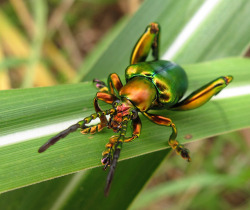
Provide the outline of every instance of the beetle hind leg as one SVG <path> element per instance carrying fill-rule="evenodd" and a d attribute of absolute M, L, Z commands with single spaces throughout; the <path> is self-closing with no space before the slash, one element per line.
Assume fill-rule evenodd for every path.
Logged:
<path fill-rule="evenodd" d="M 159 55 L 159 40 L 160 28 L 158 24 L 156 23 L 152 23 L 147 26 L 146 30 L 142 35 L 137 42 L 131 55 L 130 64 L 136 64 L 136 63 L 145 61 L 151 49 L 152 49 L 152 54 L 154 58 L 154 60 L 158 60 Z"/>
<path fill-rule="evenodd" d="M 161 116 L 153 114 L 145 113 L 146 112 L 142 113 L 149 119 L 153 122 L 159 125 L 162 125 L 167 126 L 172 128 L 172 133 L 169 138 L 168 142 L 170 146 L 171 146 L 173 150 L 175 150 L 177 154 L 181 155 L 182 158 L 187 160 L 189 163 L 191 160 L 191 158 L 190 158 L 188 149 L 187 149 L 176 140 L 177 134 L 177 130 L 174 123 L 171 120 L 171 119 Z"/>

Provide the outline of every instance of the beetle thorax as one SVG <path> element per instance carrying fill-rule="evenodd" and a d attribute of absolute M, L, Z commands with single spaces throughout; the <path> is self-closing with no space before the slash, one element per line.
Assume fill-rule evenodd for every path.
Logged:
<path fill-rule="evenodd" d="M 130 79 L 126 85 L 122 87 L 119 93 L 120 96 L 126 98 L 132 102 L 141 112 L 147 111 L 153 104 L 157 97 L 157 94 L 156 89 L 154 85 L 151 80 L 150 80 L 145 77 L 135 77 L 131 79 Z"/>

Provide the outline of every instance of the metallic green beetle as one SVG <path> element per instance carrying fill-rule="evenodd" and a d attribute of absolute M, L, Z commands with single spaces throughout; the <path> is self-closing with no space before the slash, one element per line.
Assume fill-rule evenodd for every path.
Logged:
<path fill-rule="evenodd" d="M 108 80 L 108 85 L 101 81 L 95 79 L 94 81 L 99 91 L 94 99 L 95 113 L 71 126 L 53 137 L 39 149 L 40 153 L 45 151 L 49 147 L 57 142 L 57 141 L 80 128 L 83 134 L 89 133 L 93 134 L 100 131 L 105 127 L 110 129 L 119 134 L 111 137 L 106 145 L 106 150 L 102 153 L 103 157 L 101 161 L 105 169 L 110 165 L 110 170 L 107 179 L 105 193 L 108 194 L 114 172 L 122 147 L 123 142 L 129 142 L 139 137 L 141 130 L 141 122 L 138 113 L 139 112 L 156 124 L 167 126 L 172 128 L 172 133 L 169 138 L 168 142 L 172 149 L 183 158 L 189 161 L 191 160 L 187 149 L 176 140 L 177 132 L 175 125 L 171 119 L 158 115 L 148 113 L 149 110 L 157 109 L 180 110 L 187 110 L 194 109 L 209 101 L 211 97 L 217 94 L 231 82 L 233 78 L 232 76 L 222 76 L 210 82 L 192 93 L 186 98 L 181 100 L 187 89 L 188 82 L 185 71 L 178 65 L 172 62 L 158 59 L 159 46 L 159 39 L 160 29 L 158 23 L 152 23 L 147 26 L 146 30 L 137 42 L 131 55 L 130 64 L 127 68 L 125 74 L 127 84 L 123 85 L 118 75 L 114 73 L 109 75 Z M 98 99 L 114 106 L 111 109 L 103 111 L 99 106 Z M 132 121 L 132 137 L 126 137 L 126 135 L 128 121 Z M 145 61 L 148 55 L 151 49 L 155 61 Z M 101 120 L 97 125 L 87 126 L 92 120 L 98 118 Z M 108 121 L 105 115 L 111 115 Z"/>

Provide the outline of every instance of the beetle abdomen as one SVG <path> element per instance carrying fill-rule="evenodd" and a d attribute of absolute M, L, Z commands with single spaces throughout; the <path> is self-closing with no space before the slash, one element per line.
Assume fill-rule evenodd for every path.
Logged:
<path fill-rule="evenodd" d="M 157 109 L 165 107 L 169 107 L 176 103 L 181 99 L 185 92 L 187 88 L 188 83 L 186 74 L 184 70 L 178 65 L 172 62 L 168 61 L 158 60 L 160 61 L 143 62 L 131 65 L 127 68 L 125 73 L 127 82 L 134 77 L 146 77 L 152 81 L 156 88 L 158 93 L 157 107 L 152 107 Z"/>

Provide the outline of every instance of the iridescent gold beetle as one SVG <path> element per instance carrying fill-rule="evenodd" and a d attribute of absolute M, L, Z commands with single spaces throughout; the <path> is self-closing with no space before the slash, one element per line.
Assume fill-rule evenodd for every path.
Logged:
<path fill-rule="evenodd" d="M 197 108 L 209 101 L 211 97 L 217 94 L 231 82 L 233 78 L 232 76 L 222 76 L 210 82 L 192 93 L 186 99 L 181 100 L 187 89 L 188 83 L 185 71 L 178 65 L 172 62 L 163 60 L 159 60 L 158 54 L 159 50 L 159 39 L 160 29 L 158 23 L 150 23 L 147 27 L 135 46 L 131 56 L 130 63 L 125 72 L 126 84 L 123 85 L 118 75 L 114 73 L 109 75 L 107 85 L 103 82 L 95 79 L 94 81 L 99 91 L 94 99 L 95 113 L 71 126 L 53 137 L 39 149 L 40 153 L 45 151 L 49 147 L 57 142 L 57 141 L 80 128 L 83 134 L 99 132 L 106 127 L 119 134 L 111 137 L 106 145 L 106 150 L 102 153 L 103 157 L 101 161 L 105 169 L 110 165 L 110 170 L 107 179 L 105 193 L 108 194 L 114 172 L 122 147 L 123 142 L 129 142 L 139 137 L 142 127 L 138 112 L 140 112 L 154 123 L 172 128 L 172 133 L 169 138 L 168 143 L 176 152 L 189 161 L 191 160 L 187 149 L 176 140 L 177 132 L 175 125 L 169 118 L 154 114 L 149 114 L 149 110 L 165 109 L 172 110 L 189 110 Z M 99 106 L 98 99 L 114 106 L 111 109 L 103 111 Z M 129 121 L 132 121 L 132 137 L 126 137 L 127 126 Z M 87 126 L 92 120 L 98 118 L 101 120 L 97 125 Z M 145 61 L 151 49 L 154 61 Z M 108 121 L 105 115 L 111 115 Z"/>

